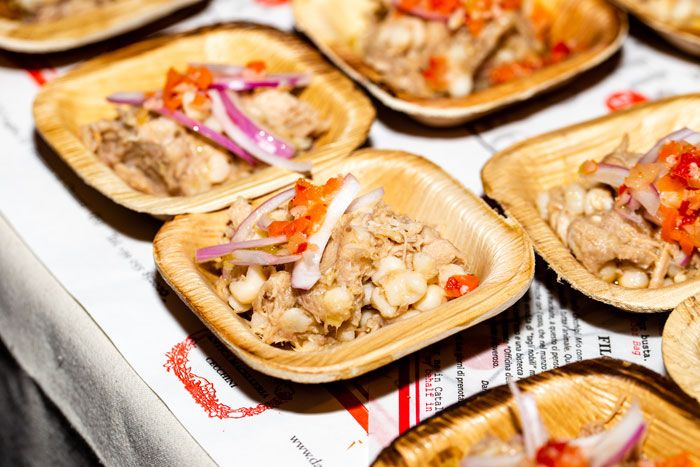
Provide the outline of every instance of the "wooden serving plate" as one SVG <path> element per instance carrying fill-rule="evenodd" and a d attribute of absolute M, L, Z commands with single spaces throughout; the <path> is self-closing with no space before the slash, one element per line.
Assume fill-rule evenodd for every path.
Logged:
<path fill-rule="evenodd" d="M 640 0 L 612 0 L 616 3 L 636 16 L 643 22 L 663 36 L 668 41 L 677 47 L 693 55 L 700 56 L 700 26 L 695 30 L 689 30 L 667 21 L 663 18 L 659 18 L 649 6 Z"/>
<path fill-rule="evenodd" d="M 687 394 L 700 401 L 700 304 L 697 297 L 691 297 L 675 308 L 668 318 L 664 327 L 662 339 L 662 348 L 664 363 L 670 376 Z"/>
<path fill-rule="evenodd" d="M 403 99 L 398 97 L 387 88 L 376 82 L 376 73 L 363 61 L 359 52 L 360 40 L 380 0 L 294 0 L 293 5 L 296 27 L 307 35 L 327 57 L 346 73 L 361 84 L 380 101 L 388 107 L 407 114 L 423 123 L 433 126 L 451 126 L 463 123 L 516 102 L 523 101 L 572 79 L 577 75 L 601 63 L 618 50 L 626 36 L 628 27 L 626 15 L 620 10 L 603 0 L 547 0 L 550 5 L 559 11 L 551 31 L 554 41 L 565 40 L 585 45 L 587 49 L 558 64 L 543 69 L 526 78 L 473 93 L 461 98 L 419 98 Z"/>
<path fill-rule="evenodd" d="M 35 23 L 0 18 L 0 48 L 22 53 L 42 53 L 62 51 L 106 39 L 137 28 L 202 0 L 119 0 L 112 3 L 74 15 L 55 20 Z"/>
<path fill-rule="evenodd" d="M 478 288 L 458 299 L 452 300 L 431 311 L 396 322 L 366 336 L 319 351 L 301 352 L 285 350 L 263 343 L 250 329 L 248 322 L 234 313 L 226 302 L 217 295 L 213 286 L 217 277 L 193 261 L 196 248 L 221 242 L 221 236 L 228 219 L 226 211 L 180 216 L 162 226 L 154 241 L 154 257 L 161 274 L 200 319 L 240 358 L 254 369 L 272 376 L 305 383 L 316 383 L 352 378 L 388 363 L 498 314 L 510 306 L 526 292 L 533 277 L 534 257 L 530 242 L 518 224 L 495 213 L 480 199 L 432 163 L 407 153 L 367 149 L 356 152 L 349 158 L 328 164 L 313 177 L 318 183 L 338 174 L 354 173 L 366 191 L 382 186 L 386 190 L 384 201 L 398 212 L 435 226 L 465 254 L 470 268 L 481 280 Z M 289 187 L 288 183 L 279 180 L 277 188 Z"/>
<path fill-rule="evenodd" d="M 521 380 L 518 384 L 522 391 L 533 395 L 543 416 L 543 421 L 553 438 L 577 438 L 582 427 L 590 423 L 606 421 L 616 411 L 618 402 L 624 401 L 620 411 L 606 426 L 613 426 L 633 401 L 640 404 L 648 424 L 648 432 L 642 451 L 649 459 L 658 459 L 686 451 L 695 463 L 700 462 L 700 407 L 696 401 L 684 394 L 670 381 L 642 366 L 619 360 L 605 358 L 577 362 Z M 514 402 L 508 386 L 499 386 L 471 397 L 442 411 L 401 435 L 380 453 L 373 465 L 377 467 L 390 466 L 457 466 L 475 444 L 488 435 L 494 435 L 506 440 L 521 431 Z"/>
<path fill-rule="evenodd" d="M 376 114 L 369 100 L 341 73 L 333 68 L 315 51 L 292 35 L 268 27 L 243 22 L 211 26 L 181 34 L 165 36 L 143 42 L 89 61 L 50 83 L 41 90 L 34 103 L 34 116 L 38 130 L 65 162 L 87 183 L 115 202 L 133 210 L 159 216 L 166 216 L 191 212 L 207 212 L 229 205 L 236 196 L 256 197 L 270 192 L 283 184 L 290 183 L 298 178 L 298 174 L 277 168 L 265 166 L 244 179 L 219 185 L 207 192 L 191 196 L 155 196 L 136 191 L 127 184 L 83 144 L 79 136 L 80 126 L 104 118 L 116 116 L 115 107 L 106 101 L 106 96 L 121 90 L 147 91 L 161 88 L 166 71 L 172 66 L 183 69 L 188 62 L 213 62 L 243 64 L 251 60 L 265 60 L 271 71 L 306 72 L 314 75 L 311 82 L 299 96 L 315 107 L 331 124 L 329 131 L 316 141 L 312 149 L 297 157 L 301 160 L 309 160 L 316 164 L 346 156 L 364 141 Z"/>
<path fill-rule="evenodd" d="M 501 204 L 507 213 L 522 224 L 533 242 L 536 250 L 563 279 L 589 297 L 628 311 L 649 312 L 670 310 L 689 297 L 700 293 L 700 276 L 682 283 L 655 289 L 629 289 L 606 282 L 592 274 L 578 261 L 539 214 L 535 203 L 538 193 L 559 185 L 570 183 L 578 179 L 578 167 L 587 159 L 600 160 L 618 146 L 625 134 L 629 135 L 630 150 L 645 153 L 662 137 L 683 127 L 700 130 L 700 114 L 694 111 L 700 104 L 700 94 L 691 94 L 662 100 L 632 108 L 526 140 L 493 156 L 482 169 L 482 180 L 486 194 Z"/>

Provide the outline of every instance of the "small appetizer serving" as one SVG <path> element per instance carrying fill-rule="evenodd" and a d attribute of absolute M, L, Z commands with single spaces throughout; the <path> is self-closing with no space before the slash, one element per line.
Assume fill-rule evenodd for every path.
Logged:
<path fill-rule="evenodd" d="M 478 277 L 471 273 L 464 254 L 434 228 L 395 212 L 382 202 L 383 188 L 378 188 L 358 197 L 361 187 L 357 179 L 351 174 L 330 179 L 323 185 L 315 185 L 304 179 L 299 179 L 294 187 L 277 194 L 254 209 L 246 200 L 238 199 L 229 209 L 230 224 L 223 236 L 228 243 L 197 249 L 196 262 L 216 261 L 213 266 L 221 272 L 215 288 L 235 312 L 249 319 L 251 329 L 266 343 L 302 351 L 313 350 L 353 340 L 395 321 L 422 312 L 426 312 L 475 289 L 479 283 Z"/>
<path fill-rule="evenodd" d="M 364 61 L 378 73 L 381 81 L 398 94 L 427 98 L 440 97 L 462 97 L 479 90 L 525 77 L 544 67 L 567 59 L 581 44 L 562 41 L 553 42 L 549 33 L 556 13 L 537 0 L 499 0 L 477 1 L 443 0 L 386 0 L 362 39 L 361 49 Z"/>
<path fill-rule="evenodd" d="M 263 163 L 298 172 L 310 172 L 311 164 L 307 161 L 294 161 L 294 157 L 312 147 L 314 140 L 327 131 L 329 124 L 312 105 L 298 98 L 293 92 L 311 82 L 308 74 L 267 73 L 265 61 L 251 61 L 245 67 L 219 64 L 191 64 L 184 73 L 169 68 L 162 90 L 149 93 L 127 92 L 112 94 L 107 99 L 118 106 L 117 118 L 100 120 L 82 127 L 82 138 L 86 146 L 133 188 L 144 193 L 163 196 L 187 196 L 209 191 L 213 186 L 247 177 Z"/>
<path fill-rule="evenodd" d="M 642 450 L 649 424 L 645 419 L 639 405 L 635 401 L 612 427 L 605 429 L 606 420 L 582 426 L 580 436 L 574 439 L 562 439 L 550 437 L 534 398 L 528 394 L 521 393 L 516 384 L 511 380 L 509 386 L 512 392 L 520 419 L 521 433 L 507 441 L 495 436 L 488 436 L 470 449 L 467 457 L 463 459 L 460 465 L 464 467 L 522 467 L 526 466 L 573 467 L 631 466 L 644 467 L 693 467 L 694 465 L 687 452 L 668 452 L 669 456 L 663 459 L 649 460 L 642 455 Z M 615 416 L 614 412 L 609 419 Z"/>
<path fill-rule="evenodd" d="M 539 195 L 538 204 L 540 214 L 585 268 L 605 281 L 629 288 L 656 288 L 683 282 L 696 275 L 700 266 L 700 257 L 696 250 L 700 245 L 700 134 L 684 128 L 661 139 L 645 155 L 629 151 L 627 136 L 617 149 L 599 162 L 588 160 L 580 166 L 578 182 L 555 187 Z"/>

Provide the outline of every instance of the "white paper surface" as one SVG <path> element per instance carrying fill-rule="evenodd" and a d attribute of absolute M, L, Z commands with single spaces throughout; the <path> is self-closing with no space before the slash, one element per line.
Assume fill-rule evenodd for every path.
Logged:
<path fill-rule="evenodd" d="M 483 389 L 503 383 L 507 372 L 518 378 L 572 361 L 606 355 L 635 361 L 663 373 L 659 336 L 665 315 L 629 315 L 583 298 L 547 272 L 545 263 L 538 263 L 538 277 L 528 295 L 505 314 L 352 382 L 312 386 L 290 384 L 256 373 L 232 357 L 207 333 L 200 322 L 158 278 L 152 259 L 151 241 L 160 224 L 157 220 L 122 209 L 83 183 L 35 134 L 30 106 L 41 79 L 48 79 L 88 56 L 85 52 L 56 59 L 20 59 L 10 54 L 0 54 L 0 144 L 0 211 L 60 282 L 82 304 L 132 366 L 215 461 L 223 465 L 365 465 L 399 432 L 451 404 Z M 586 84 L 577 83 L 531 103 L 518 105 L 472 125 L 441 130 L 427 128 L 381 106 L 369 139 L 372 147 L 408 150 L 434 161 L 469 188 L 481 194 L 480 170 L 492 151 L 529 136 L 609 112 L 605 102 L 614 92 L 634 90 L 650 98 L 700 90 L 700 68 L 688 59 L 676 57 L 633 38 L 627 41 L 621 54 L 584 77 Z M 202 12 L 172 27 L 179 30 L 230 19 L 256 20 L 289 30 L 293 24 L 289 6 L 264 7 L 251 0 L 213 0 Z M 40 71 L 32 76 L 22 66 Z"/>

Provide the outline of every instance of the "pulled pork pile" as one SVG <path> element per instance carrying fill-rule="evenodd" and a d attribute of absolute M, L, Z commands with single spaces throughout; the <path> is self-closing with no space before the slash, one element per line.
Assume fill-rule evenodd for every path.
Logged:
<path fill-rule="evenodd" d="M 392 211 L 382 203 L 344 215 L 334 229 L 321 261 L 321 279 L 309 290 L 293 289 L 291 282 L 291 266 L 234 266 L 224 260 L 217 289 L 237 313 L 251 312 L 250 323 L 253 331 L 269 344 L 289 344 L 299 350 L 311 350 L 350 340 L 376 330 L 393 321 L 434 308 L 447 301 L 445 286 L 450 276 L 467 274 L 465 256 L 433 228 Z M 230 209 L 231 224 L 225 238 L 229 240 L 235 228 L 251 211 L 251 206 L 240 198 Z M 275 219 L 289 218 L 287 207 L 274 212 L 271 217 Z"/>

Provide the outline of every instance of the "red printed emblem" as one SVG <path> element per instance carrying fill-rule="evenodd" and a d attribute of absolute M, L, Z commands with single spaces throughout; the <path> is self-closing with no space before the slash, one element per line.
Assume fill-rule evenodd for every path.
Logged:
<path fill-rule="evenodd" d="M 621 91 L 613 93 L 607 98 L 606 103 L 607 107 L 612 111 L 627 109 L 635 105 L 649 101 L 647 97 L 637 92 L 630 90 L 625 91 Z"/>
<path fill-rule="evenodd" d="M 281 5 L 286 4 L 290 1 L 288 0 L 254 0 L 260 5 L 268 7 L 273 6 L 277 6 Z"/>
<path fill-rule="evenodd" d="M 166 355 L 167 360 L 164 366 L 167 372 L 172 371 L 182 383 L 197 404 L 204 408 L 209 417 L 223 419 L 237 419 L 257 415 L 270 409 L 275 408 L 292 399 L 295 391 L 284 383 L 277 385 L 274 391 L 274 395 L 264 402 L 252 407 L 233 408 L 219 401 L 214 385 L 208 379 L 193 373 L 189 359 L 189 352 L 197 346 L 197 341 L 209 336 L 208 331 L 203 331 L 190 336 L 182 342 L 175 345 Z"/>

